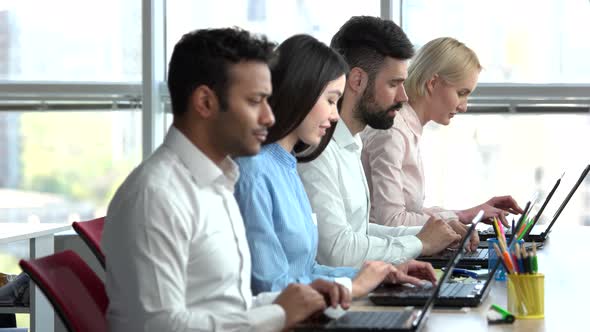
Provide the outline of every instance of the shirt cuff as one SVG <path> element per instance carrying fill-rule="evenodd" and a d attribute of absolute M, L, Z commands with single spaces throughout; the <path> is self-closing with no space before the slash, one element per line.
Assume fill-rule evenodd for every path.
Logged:
<path fill-rule="evenodd" d="M 350 278 L 346 277 L 337 277 L 333 279 L 335 280 L 333 281 L 347 288 L 350 293 L 351 297 L 352 295 L 352 281 Z"/>
<path fill-rule="evenodd" d="M 265 305 L 272 304 L 280 294 L 280 292 L 262 292 L 264 293 L 260 293 L 256 296 L 253 296 L 252 305 L 254 307 L 262 306 Z"/>
<path fill-rule="evenodd" d="M 283 330 L 285 326 L 286 322 L 286 313 L 280 305 L 274 304 L 270 304 L 272 305 L 267 305 L 256 307 L 250 310 L 249 315 L 249 320 L 250 326 L 254 327 L 254 331 L 272 332 L 279 331 Z"/>
<path fill-rule="evenodd" d="M 396 265 L 401 264 L 409 260 L 413 259 L 417 257 L 421 254 L 423 246 L 421 241 L 415 236 L 400 236 L 402 237 L 397 237 L 397 239 L 403 248 L 405 255 L 402 256 L 406 258 L 401 258 L 391 262 Z"/>
<path fill-rule="evenodd" d="M 446 210 L 442 208 L 438 207 L 432 207 L 424 210 L 426 213 L 433 216 L 441 219 L 448 222 L 449 221 L 459 221 L 459 218 L 455 211 L 450 210 Z"/>

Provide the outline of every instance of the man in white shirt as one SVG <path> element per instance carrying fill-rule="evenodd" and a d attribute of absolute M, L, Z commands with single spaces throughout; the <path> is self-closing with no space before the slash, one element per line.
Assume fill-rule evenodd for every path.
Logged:
<path fill-rule="evenodd" d="M 321 155 L 311 162 L 298 164 L 298 169 L 314 211 L 317 215 L 319 236 L 318 259 L 319 264 L 338 266 L 360 266 L 365 260 L 382 260 L 398 264 L 416 257 L 421 254 L 429 256 L 457 243 L 466 230 L 462 225 L 455 229 L 440 219 L 432 218 L 422 227 L 390 227 L 369 223 L 370 200 L 368 187 L 361 161 L 362 142 L 359 133 L 368 125 L 377 129 L 387 129 L 392 126 L 395 113 L 407 99 L 402 82 L 407 78 L 407 62 L 414 54 L 413 47 L 405 34 L 395 23 L 375 17 L 361 16 L 352 18 L 344 24 L 332 39 L 331 46 L 344 56 L 351 69 L 348 76 L 340 107 L 340 120 L 335 127 L 333 134 L 323 137 L 331 141 Z"/>
<path fill-rule="evenodd" d="M 234 185 L 238 177 L 238 169 L 229 156 L 251 155 L 258 152 L 274 119 L 267 100 L 272 90 L 268 63 L 274 44 L 238 29 L 197 30 L 184 36 L 175 47 L 170 63 L 168 82 L 175 120 L 163 143 L 153 154 L 131 173 L 118 190 L 108 209 L 102 243 L 106 258 L 106 288 L 110 302 L 107 314 L 110 331 L 277 331 L 287 328 L 326 307 L 324 295 L 330 298 L 330 305 L 348 307 L 351 296 L 345 288 L 334 283 L 318 280 L 309 285 L 291 284 L 280 294 L 263 293 L 253 299 L 250 287 L 251 260 L 242 219 L 233 195 Z"/>

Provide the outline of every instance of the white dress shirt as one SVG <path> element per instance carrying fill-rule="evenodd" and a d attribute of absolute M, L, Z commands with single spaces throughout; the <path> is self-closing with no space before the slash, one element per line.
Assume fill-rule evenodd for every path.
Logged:
<path fill-rule="evenodd" d="M 363 166 L 368 180 L 371 196 L 371 207 L 370 222 L 391 226 L 408 226 L 423 225 L 432 215 L 447 220 L 458 220 L 457 215 L 452 211 L 448 211 L 438 207 L 428 208 L 423 207 L 425 196 L 425 184 L 423 167 L 420 150 L 420 143 L 423 127 L 417 115 L 407 102 L 398 113 L 395 119 L 393 127 L 387 130 L 378 130 L 368 127 L 360 134 L 363 142 L 362 158 Z"/>
<path fill-rule="evenodd" d="M 373 224 L 369 224 L 369 213 L 370 205 L 368 188 L 360 158 L 362 143 L 358 134 L 353 137 L 345 123 L 341 120 L 337 125 L 333 136 L 327 147 L 318 158 L 311 162 L 298 164 L 298 170 L 311 203 L 313 212 L 317 215 L 319 237 L 318 260 L 320 264 L 336 266 L 351 266 L 360 267 L 366 260 L 381 260 L 398 264 L 418 256 L 422 249 L 421 241 L 415 236 L 419 231 L 420 227 L 391 227 Z"/>
<path fill-rule="evenodd" d="M 250 288 L 251 268 L 250 254 L 241 215 L 233 195 L 234 186 L 239 173 L 233 161 L 227 158 L 219 168 L 175 128 L 171 127 L 163 144 L 151 156 L 132 172 L 118 190 L 108 209 L 102 243 L 106 256 L 106 288 L 110 302 L 107 314 L 110 331 L 279 331 L 284 327 L 285 314 L 281 306 L 271 304 L 277 294 L 262 294 L 257 300 L 253 299 Z"/>

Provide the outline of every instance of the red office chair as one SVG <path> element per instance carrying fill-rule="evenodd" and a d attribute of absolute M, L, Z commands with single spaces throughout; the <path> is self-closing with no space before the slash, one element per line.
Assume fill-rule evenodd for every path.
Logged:
<path fill-rule="evenodd" d="M 98 277 L 90 268 L 77 254 L 70 250 L 67 250 L 59 253 L 34 260 L 20 260 L 19 265 L 39 287 L 53 306 L 67 328 L 71 332 L 107 332 L 106 310 L 108 305 L 108 300 L 103 282 Z"/>
<path fill-rule="evenodd" d="M 100 244 L 102 236 L 105 219 L 104 217 L 93 219 L 93 220 L 81 222 L 73 222 L 72 226 L 77 233 L 88 246 L 94 254 L 102 266 L 105 267 L 105 256 L 101 248 Z"/>

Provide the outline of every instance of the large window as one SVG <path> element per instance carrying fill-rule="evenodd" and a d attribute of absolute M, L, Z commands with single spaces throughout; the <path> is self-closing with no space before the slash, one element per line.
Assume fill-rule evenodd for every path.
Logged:
<path fill-rule="evenodd" d="M 333 35 L 345 21 L 354 15 L 365 15 L 380 16 L 380 1 L 296 0 L 273 1 L 269 0 L 236 0 L 214 1 L 176 0 L 167 2 L 167 48 L 168 58 L 174 45 L 184 33 L 199 28 L 211 28 L 237 26 L 258 33 L 263 33 L 271 40 L 279 43 L 294 34 L 302 33 L 311 34 L 328 45 Z"/>
<path fill-rule="evenodd" d="M 50 1 L 28 0 L 0 0 L 0 80 L 55 81 L 141 81 L 141 1 L 119 0 L 54 0 Z"/>
<path fill-rule="evenodd" d="M 138 109 L 126 111 L 46 112 L 0 112 L 0 147 L 3 157 L 0 162 L 0 222 L 62 222 L 88 219 L 105 215 L 106 207 L 116 188 L 141 158 L 141 114 Z"/>
<path fill-rule="evenodd" d="M 34 0 L 0 0 L 0 222 L 63 222 L 88 219 L 105 214 L 107 204 L 116 188 L 133 167 L 140 162 L 142 137 L 141 118 L 141 52 L 142 0 L 109 1 L 73 0 L 38 1 Z"/>
<path fill-rule="evenodd" d="M 437 1 L 419 0 L 402 1 L 403 28 L 418 47 L 436 37 L 449 36 L 459 39 L 475 50 L 482 62 L 484 69 L 481 75 L 481 82 L 546 83 L 590 83 L 590 44 L 583 38 L 590 29 L 590 2 L 586 0 L 521 0 L 517 1 L 503 0 L 488 1 L 454 0 Z"/>

